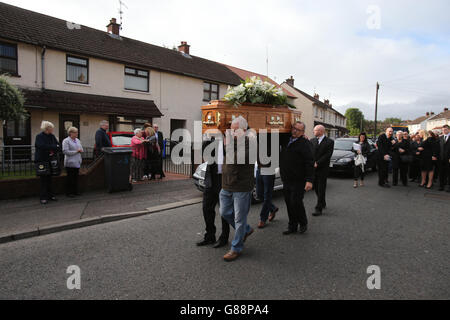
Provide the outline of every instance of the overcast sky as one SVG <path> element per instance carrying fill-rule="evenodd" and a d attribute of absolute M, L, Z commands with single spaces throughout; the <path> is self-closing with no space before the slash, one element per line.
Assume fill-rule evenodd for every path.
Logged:
<path fill-rule="evenodd" d="M 266 74 L 266 52 L 269 52 L 269 76 L 280 83 L 290 76 L 294 76 L 296 87 L 311 94 L 317 92 L 322 100 L 327 97 L 339 111 L 344 112 L 349 107 L 359 107 L 368 119 L 374 119 L 375 88 L 377 80 L 381 84 L 379 100 L 379 120 L 388 117 L 399 117 L 403 119 L 414 119 L 429 111 L 440 112 L 450 104 L 450 0 L 397 0 L 393 1 L 371 0 L 313 0 L 309 1 L 223 0 L 166 0 L 162 1 L 124 0 L 128 8 L 124 8 L 124 15 L 122 35 L 157 45 L 172 47 L 186 40 L 191 46 L 191 54 L 256 72 Z M 4 2 L 105 31 L 111 17 L 118 17 L 119 0 L 6 0 Z"/>

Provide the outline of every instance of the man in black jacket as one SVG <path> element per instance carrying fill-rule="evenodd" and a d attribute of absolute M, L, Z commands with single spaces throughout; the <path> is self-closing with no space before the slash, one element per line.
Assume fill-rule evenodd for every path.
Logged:
<path fill-rule="evenodd" d="M 285 236 L 296 233 L 300 225 L 300 233 L 306 233 L 308 222 L 305 209 L 303 202 L 304 193 L 311 190 L 314 172 L 314 165 L 311 142 L 304 137 L 305 129 L 305 124 L 301 122 L 295 122 L 292 128 L 292 135 L 287 143 L 281 146 L 280 161 L 280 174 L 284 186 L 283 191 L 289 218 L 288 230 L 283 233 Z"/>
<path fill-rule="evenodd" d="M 395 141 L 393 137 L 393 128 L 389 126 L 384 134 L 380 135 L 377 142 L 378 154 L 378 169 L 379 179 L 378 184 L 382 187 L 388 188 L 391 186 L 387 183 L 388 177 L 388 163 L 391 159 L 391 156 L 393 148 L 393 144 L 395 144 Z"/>
<path fill-rule="evenodd" d="M 447 192 L 450 192 L 450 132 L 449 125 L 443 125 L 443 135 L 439 138 L 440 152 L 440 186 L 439 190 L 444 191 L 447 184 Z"/>
<path fill-rule="evenodd" d="M 314 181 L 313 183 L 315 192 L 317 196 L 317 202 L 313 216 L 318 216 L 322 215 L 322 211 L 326 206 L 326 195 L 327 179 L 329 171 L 330 162 L 334 149 L 334 141 L 331 139 L 325 136 L 325 126 L 319 125 L 314 128 L 315 138 L 311 139 L 313 151 L 314 165 Z"/>
<path fill-rule="evenodd" d="M 164 140 L 163 133 L 159 131 L 159 127 L 158 124 L 154 124 L 153 127 L 153 128 L 155 131 L 155 135 L 161 151 L 160 154 L 160 162 L 161 160 L 160 172 L 157 173 L 160 174 L 160 178 L 164 178 L 165 176 L 162 166 L 162 158 L 164 149 Z"/>
<path fill-rule="evenodd" d="M 100 127 L 97 131 L 95 135 L 95 152 L 96 156 L 100 156 L 102 153 L 103 148 L 112 146 L 109 137 L 106 133 L 109 127 L 109 125 L 108 121 L 104 120 L 100 122 Z"/>
<path fill-rule="evenodd" d="M 219 196 L 222 186 L 222 163 L 218 163 L 220 159 L 215 154 L 215 150 L 217 150 L 223 154 L 223 142 L 212 137 L 211 140 L 204 141 L 202 147 L 203 152 L 209 146 L 214 148 L 211 156 L 218 160 L 218 161 L 212 161 L 208 163 L 205 175 L 205 189 L 203 195 L 203 215 L 206 226 L 206 232 L 203 240 L 197 243 L 198 246 L 204 246 L 216 243 L 213 248 L 221 248 L 228 244 L 230 229 L 228 222 L 223 218 L 221 218 L 222 226 L 222 232 L 217 243 L 216 242 L 216 234 L 215 219 L 216 213 L 215 208 L 219 201 Z"/>

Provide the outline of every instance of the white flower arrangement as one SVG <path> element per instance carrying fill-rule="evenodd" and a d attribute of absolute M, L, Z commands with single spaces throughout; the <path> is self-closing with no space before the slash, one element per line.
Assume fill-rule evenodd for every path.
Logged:
<path fill-rule="evenodd" d="M 244 103 L 279 105 L 287 105 L 293 108 L 293 106 L 287 103 L 287 96 L 282 89 L 266 81 L 262 81 L 259 77 L 254 76 L 248 79 L 247 79 L 237 86 L 228 88 L 227 94 L 224 96 L 224 100 L 229 102 L 237 107 Z"/>

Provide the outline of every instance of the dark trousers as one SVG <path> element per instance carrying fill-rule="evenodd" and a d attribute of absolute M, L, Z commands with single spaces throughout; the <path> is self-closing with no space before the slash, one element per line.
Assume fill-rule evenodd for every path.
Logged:
<path fill-rule="evenodd" d="M 400 162 L 399 164 L 393 167 L 393 185 L 397 185 L 398 183 L 398 178 L 400 172 L 400 177 L 402 184 L 406 186 L 407 185 L 408 165 L 409 164 Z"/>
<path fill-rule="evenodd" d="M 256 179 L 256 187 L 257 195 L 259 199 L 264 201 L 261 209 L 260 216 L 260 221 L 266 222 L 269 216 L 270 212 L 274 211 L 276 207 L 272 202 L 273 191 L 275 178 L 275 175 L 260 175 L 260 169 L 258 169 Z"/>
<path fill-rule="evenodd" d="M 48 200 L 54 196 L 52 192 L 51 183 L 52 185 L 52 176 L 48 175 L 44 176 L 40 176 L 41 185 L 40 190 L 40 200 Z"/>
<path fill-rule="evenodd" d="M 380 185 L 384 185 L 388 179 L 388 161 L 386 161 L 383 159 L 378 161 L 378 173 L 379 179 L 378 184 Z"/>
<path fill-rule="evenodd" d="M 414 159 L 412 163 L 410 163 L 409 168 L 409 178 L 414 180 L 419 179 L 420 173 L 420 164 L 418 159 Z"/>
<path fill-rule="evenodd" d="M 446 160 L 444 160 L 440 161 L 440 171 L 439 169 L 440 175 L 440 187 L 444 188 L 446 184 L 450 186 L 450 164 L 447 158 Z"/>
<path fill-rule="evenodd" d="M 360 180 L 363 181 L 364 181 L 365 173 L 362 168 L 362 166 L 355 166 L 354 171 L 354 180 L 362 179 Z M 363 168 L 366 169 L 366 168 L 367 167 Z"/>
<path fill-rule="evenodd" d="M 303 201 L 305 190 L 305 183 L 301 183 L 295 182 L 296 183 L 289 182 L 285 182 L 283 190 L 284 197 L 287 208 L 289 220 L 289 226 L 288 226 L 290 230 L 298 230 L 298 225 L 303 226 L 307 226 L 308 222 L 304 205 Z"/>
<path fill-rule="evenodd" d="M 216 228 L 215 224 L 216 210 L 216 206 L 219 202 L 219 198 L 220 188 L 208 188 L 204 190 L 203 197 L 203 214 L 206 226 L 205 240 L 209 240 L 216 241 Z M 222 232 L 218 240 L 228 241 L 229 237 L 230 230 L 230 226 L 227 221 L 223 218 L 221 218 L 222 228 Z"/>
<path fill-rule="evenodd" d="M 323 210 L 326 206 L 326 192 L 328 173 L 325 169 L 324 171 L 316 172 L 314 176 L 314 180 L 313 184 L 315 192 L 317 196 L 317 203 L 315 208 L 318 210 Z"/>
<path fill-rule="evenodd" d="M 66 179 L 66 194 L 69 195 L 74 195 L 78 194 L 78 182 L 79 168 L 70 168 L 66 167 L 67 176 Z"/>

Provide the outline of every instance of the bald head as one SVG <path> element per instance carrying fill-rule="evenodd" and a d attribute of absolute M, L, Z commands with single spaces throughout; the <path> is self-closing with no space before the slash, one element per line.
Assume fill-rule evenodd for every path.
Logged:
<path fill-rule="evenodd" d="M 314 136 L 316 137 L 320 137 L 324 135 L 325 133 L 325 127 L 322 125 L 317 125 L 314 129 Z"/>

